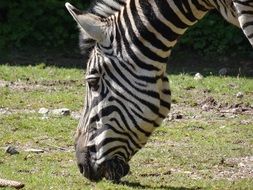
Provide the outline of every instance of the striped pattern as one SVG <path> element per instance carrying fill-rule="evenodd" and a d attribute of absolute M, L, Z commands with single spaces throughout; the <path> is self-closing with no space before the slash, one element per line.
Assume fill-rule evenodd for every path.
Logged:
<path fill-rule="evenodd" d="M 249 40 L 252 46 L 253 46 L 253 0 L 233 0 L 234 4 L 234 5 L 236 8 L 237 13 L 239 22 L 242 29 L 245 35 Z"/>
<path fill-rule="evenodd" d="M 217 9 L 227 21 L 241 28 L 253 46 L 253 9 L 252 0 L 157 0 L 99 0 L 90 8 L 89 13 L 94 15 L 94 25 L 98 25 L 102 31 L 101 35 L 91 26 L 82 25 L 82 16 L 78 20 L 79 10 L 72 13 L 79 24 L 81 29 L 80 42 L 82 50 L 88 55 L 86 81 L 87 79 L 86 99 L 84 111 L 78 126 L 76 137 L 76 146 L 77 156 L 79 161 L 79 152 L 86 151 L 87 162 L 92 166 L 95 173 L 99 170 L 105 161 L 115 158 L 127 163 L 136 152 L 144 146 L 154 129 L 159 126 L 170 110 L 171 100 L 171 94 L 168 80 L 166 76 L 166 63 L 173 47 L 177 42 L 178 38 L 191 26 L 201 19 L 209 10 Z M 92 23 L 92 19 L 87 16 L 86 20 Z M 91 36 L 99 37 L 99 42 Z M 86 177 L 91 178 L 91 176 L 84 172 Z M 116 169 L 109 172 L 115 174 Z M 119 176 L 127 173 L 121 172 Z"/>
<path fill-rule="evenodd" d="M 253 13 L 253 0 L 209 0 L 187 1 L 177 0 L 178 4 L 176 6 L 181 4 L 183 8 L 185 3 L 189 5 L 192 1 L 193 5 L 197 3 L 204 6 L 198 6 L 196 7 L 205 12 L 210 10 L 215 9 L 229 22 L 237 26 L 242 28 L 246 36 L 249 40 L 253 47 Z M 129 0 L 98 0 L 90 7 L 89 12 L 97 15 L 103 17 L 101 18 L 106 18 L 114 14 L 122 9 Z M 165 22 L 179 24 L 183 21 L 188 25 L 188 21 L 177 13 L 175 15 L 175 11 L 169 15 L 170 19 L 163 16 L 168 14 L 167 10 L 171 10 L 175 6 L 174 1 L 170 0 L 166 1 L 163 0 L 155 2 L 159 5 L 166 5 L 160 7 L 160 12 L 157 7 L 152 10 L 156 16 L 161 20 Z M 89 38 L 89 36 L 80 28 L 80 36 L 79 45 L 82 53 L 87 60 L 90 51 L 91 51 L 95 44 L 95 41 Z M 183 34 L 181 30 L 177 28 L 174 28 L 176 33 L 181 35 Z M 183 28 L 187 29 L 188 26 L 191 26 L 191 24 L 187 26 L 182 24 Z M 174 27 L 171 23 L 169 26 L 170 30 Z M 164 3 L 168 2 L 168 6 Z M 174 9 L 178 11 L 178 8 Z M 170 9 L 166 9 L 166 7 Z"/>

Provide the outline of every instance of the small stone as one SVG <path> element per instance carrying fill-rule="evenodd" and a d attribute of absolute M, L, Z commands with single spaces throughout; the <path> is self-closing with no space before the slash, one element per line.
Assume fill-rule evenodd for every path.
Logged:
<path fill-rule="evenodd" d="M 247 125 L 251 123 L 251 121 L 249 120 L 242 120 L 241 119 L 240 124 L 245 125 Z"/>
<path fill-rule="evenodd" d="M 245 167 L 247 166 L 243 163 L 241 162 L 237 165 L 240 167 Z"/>
<path fill-rule="evenodd" d="M 243 98 L 244 94 L 242 92 L 238 92 L 236 95 L 236 97 L 240 99 Z"/>
<path fill-rule="evenodd" d="M 224 76 L 228 74 L 228 69 L 227 68 L 223 68 L 218 71 L 218 72 L 220 76 Z"/>
<path fill-rule="evenodd" d="M 49 113 L 49 109 L 45 108 L 40 108 L 38 112 L 40 114 L 41 114 L 45 115 Z"/>
<path fill-rule="evenodd" d="M 54 109 L 52 112 L 52 114 L 61 116 L 65 116 L 70 115 L 70 110 L 66 108 L 62 108 L 60 109 Z"/>
<path fill-rule="evenodd" d="M 194 77 L 194 80 L 202 80 L 204 78 L 203 75 L 199 74 L 201 73 L 196 73 Z"/>
<path fill-rule="evenodd" d="M 212 108 L 209 104 L 205 103 L 207 104 L 202 105 L 201 109 L 205 111 L 207 111 L 211 109 Z"/>
<path fill-rule="evenodd" d="M 18 149 L 17 151 L 16 147 L 12 146 L 8 146 L 6 150 L 6 153 L 11 154 L 9 155 L 19 154 Z"/>

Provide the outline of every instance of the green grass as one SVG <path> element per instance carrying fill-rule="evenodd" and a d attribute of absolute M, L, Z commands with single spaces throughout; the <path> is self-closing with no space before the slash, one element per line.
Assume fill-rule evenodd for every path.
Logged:
<path fill-rule="evenodd" d="M 53 106 L 54 108 L 67 107 L 72 110 L 79 109 L 82 105 L 83 101 L 84 93 L 83 81 L 84 75 L 82 71 L 77 69 L 68 69 L 52 67 L 47 67 L 43 64 L 39 64 L 38 66 L 34 66 L 20 67 L 16 66 L 0 65 L 0 80 L 8 81 L 12 82 L 11 83 L 2 88 L 0 92 L 0 106 L 5 107 L 19 109 L 38 109 L 42 107 L 46 107 L 49 108 Z"/>
<path fill-rule="evenodd" d="M 68 69 L 64 68 L 48 67 L 43 63 L 42 63 L 35 66 L 18 66 L 0 65 L 0 71 L 1 69 L 0 78 L 2 80 L 12 81 L 23 80 L 25 81 L 29 80 L 34 81 L 55 80 L 82 80 L 83 78 L 83 71 L 78 69 Z"/>
<path fill-rule="evenodd" d="M 213 96 L 217 101 L 221 101 L 224 103 L 239 103 L 243 100 L 235 98 L 238 92 L 244 92 L 244 97 L 243 102 L 246 104 L 252 104 L 252 96 L 253 90 L 252 79 L 248 78 L 240 77 L 241 78 L 233 77 L 206 76 L 203 80 L 198 81 L 194 80 L 193 76 L 186 74 L 181 74 L 179 75 L 171 75 L 169 76 L 172 88 L 173 97 L 175 101 L 181 102 L 185 101 L 191 103 L 198 100 L 196 97 L 200 92 L 204 96 Z"/>
<path fill-rule="evenodd" d="M 253 127 L 252 114 L 221 114 L 215 109 L 208 111 L 202 111 L 200 103 L 209 97 L 213 97 L 217 103 L 224 109 L 239 103 L 246 106 L 252 105 L 253 93 L 252 78 L 225 77 L 209 76 L 200 81 L 195 81 L 192 76 L 187 74 L 171 75 L 170 77 L 173 94 L 173 100 L 176 104 L 171 112 L 182 112 L 183 118 L 164 122 L 162 126 L 156 130 L 144 148 L 136 154 L 130 162 L 131 173 L 122 179 L 123 183 L 119 184 L 113 184 L 107 181 L 102 181 L 98 183 L 91 183 L 80 175 L 75 162 L 75 155 L 73 145 L 73 137 L 78 121 L 69 116 L 63 117 L 50 116 L 48 119 L 37 113 L 39 108 L 44 107 L 51 109 L 65 107 L 69 108 L 73 111 L 80 111 L 83 106 L 84 87 L 83 82 L 83 71 L 76 69 L 69 69 L 50 67 L 42 65 L 25 67 L 0 65 L 0 81 L 7 81 L 8 85 L 0 85 L 0 108 L 9 110 L 11 114 L 0 114 L 0 177 L 24 182 L 28 190 L 39 189 L 104 189 L 169 189 L 173 190 L 182 189 L 253 189 L 253 179 L 237 165 L 249 156 L 253 156 Z M 5 153 L 4 148 L 10 145 L 16 146 L 21 154 L 11 155 Z M 26 148 L 38 148 L 46 151 L 41 154 L 37 154 L 26 152 Z M 240 99 L 236 98 L 236 93 L 240 91 L 244 93 L 244 97 Z M 32 113 L 23 112 L 25 110 Z"/>

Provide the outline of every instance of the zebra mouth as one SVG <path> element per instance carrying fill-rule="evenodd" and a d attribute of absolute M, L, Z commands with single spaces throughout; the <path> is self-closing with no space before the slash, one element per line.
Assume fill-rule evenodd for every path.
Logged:
<path fill-rule="evenodd" d="M 101 169 L 96 167 L 95 166 L 91 161 L 90 158 L 90 153 L 88 149 L 84 150 L 86 151 L 76 152 L 76 153 L 78 165 L 79 170 L 82 175 L 86 178 L 92 181 L 94 181 L 96 182 L 101 180 L 103 176 L 102 175 Z"/>
<path fill-rule="evenodd" d="M 105 179 L 112 181 L 116 183 L 119 183 L 121 178 L 128 174 L 130 168 L 128 164 L 122 160 L 117 157 L 115 157 L 112 159 L 104 162 L 104 165 L 103 165 L 105 169 L 104 174 Z"/>
<path fill-rule="evenodd" d="M 129 170 L 129 166 L 128 164 L 117 157 L 113 157 L 115 158 L 106 161 L 102 163 L 99 167 L 95 167 L 89 160 L 86 160 L 85 164 L 78 164 L 79 169 L 83 176 L 91 181 L 96 182 L 97 182 L 103 179 L 104 178 L 115 183 L 119 183 L 121 178 L 128 174 Z"/>

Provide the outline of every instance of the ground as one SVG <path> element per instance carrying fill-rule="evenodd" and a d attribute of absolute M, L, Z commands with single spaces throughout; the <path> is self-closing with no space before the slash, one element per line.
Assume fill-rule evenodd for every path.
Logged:
<path fill-rule="evenodd" d="M 131 170 L 130 174 L 122 179 L 121 184 L 113 184 L 107 181 L 92 183 L 82 177 L 79 173 L 75 160 L 73 144 L 73 137 L 83 105 L 83 98 L 85 93 L 84 78 L 84 71 L 69 64 L 67 68 L 60 67 L 66 62 L 78 63 L 77 58 L 67 57 L 52 66 L 53 59 L 46 59 L 36 63 L 23 58 L 17 62 L 5 62 L 0 65 L 0 166 L 0 178 L 16 180 L 25 183 L 27 189 L 173 189 L 253 189 L 253 82 L 250 72 L 245 74 L 241 69 L 223 66 L 199 68 L 200 64 L 194 68 L 193 62 L 189 65 L 170 67 L 169 74 L 173 96 L 172 110 L 161 126 L 154 133 L 144 148 L 134 156 L 130 162 Z M 52 109 L 67 108 L 71 110 L 71 114 L 66 116 L 53 114 Z M 12 155 L 5 152 L 8 146 L 14 146 L 20 153 Z M 228 73 L 223 76 L 219 76 L 219 70 L 224 67 L 228 68 Z M 199 80 L 194 80 L 194 76 L 197 71 L 205 77 Z M 45 114 L 39 113 L 40 108 L 47 108 L 49 112 Z M 37 152 L 33 149 L 41 150 L 43 152 Z"/>

